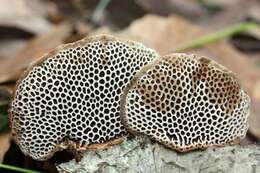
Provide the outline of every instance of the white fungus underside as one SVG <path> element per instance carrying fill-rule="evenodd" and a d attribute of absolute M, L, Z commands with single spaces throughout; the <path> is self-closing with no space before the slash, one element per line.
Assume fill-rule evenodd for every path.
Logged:
<path fill-rule="evenodd" d="M 123 115 L 122 119 L 129 130 L 135 133 L 141 133 L 147 135 L 169 147 L 174 148 L 180 151 L 185 151 L 197 148 L 202 148 L 214 145 L 222 145 L 226 143 L 235 141 L 244 137 L 248 128 L 248 124 L 247 120 L 249 112 L 249 106 L 250 100 L 246 93 L 242 90 L 233 74 L 222 67 L 209 60 L 191 55 L 179 54 L 174 54 L 171 56 L 164 57 L 159 60 L 148 65 L 136 74 L 135 81 L 125 92 L 125 97 L 121 100 L 126 103 L 122 108 Z"/>
<path fill-rule="evenodd" d="M 149 62 L 157 56 L 156 52 L 137 43 L 117 40 L 105 37 L 106 42 L 99 37 L 92 42 L 81 43 L 74 46 L 69 46 L 58 50 L 55 54 L 51 55 L 40 64 L 33 67 L 30 71 L 20 82 L 15 93 L 15 97 L 12 103 L 10 109 L 13 132 L 23 152 L 29 155 L 35 159 L 42 160 L 51 156 L 56 145 L 67 139 L 71 140 L 77 143 L 81 146 L 86 146 L 90 144 L 101 144 L 113 139 L 118 138 L 125 134 L 126 130 L 120 122 L 120 97 L 123 90 L 133 76 L 141 67 Z"/>

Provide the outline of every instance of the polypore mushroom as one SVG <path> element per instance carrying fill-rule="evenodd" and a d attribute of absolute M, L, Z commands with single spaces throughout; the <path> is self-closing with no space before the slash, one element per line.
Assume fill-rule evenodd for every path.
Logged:
<path fill-rule="evenodd" d="M 120 97 L 124 89 L 137 71 L 144 65 L 154 59 L 158 55 L 155 51 L 135 42 L 118 39 L 111 36 L 101 35 L 83 39 L 74 43 L 61 46 L 44 56 L 27 69 L 18 82 L 12 103 L 10 107 L 10 119 L 12 131 L 15 140 L 20 147 L 24 154 L 28 155 L 37 160 L 43 160 L 49 158 L 59 149 L 73 146 L 77 150 L 88 148 L 99 148 L 104 145 L 110 144 L 120 141 L 119 139 L 127 133 L 120 121 Z"/>
<path fill-rule="evenodd" d="M 173 54 L 158 59 L 143 67 L 135 76 L 129 85 L 125 90 L 121 100 L 121 116 L 122 122 L 129 131 L 135 134 L 145 134 L 169 147 L 177 150 L 183 152 L 199 148 L 205 148 L 211 146 L 221 146 L 227 143 L 233 143 L 243 138 L 246 134 L 248 127 L 248 121 L 250 98 L 241 88 L 234 74 L 219 64 L 205 57 L 196 57 L 195 55 L 177 54 Z"/>

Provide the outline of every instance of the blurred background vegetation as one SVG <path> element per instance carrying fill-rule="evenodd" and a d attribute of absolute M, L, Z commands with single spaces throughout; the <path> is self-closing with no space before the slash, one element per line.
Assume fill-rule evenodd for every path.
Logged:
<path fill-rule="evenodd" d="M 73 154 L 66 152 L 59 152 L 52 159 L 42 162 L 35 161 L 24 155 L 11 139 L 8 123 L 8 106 L 14 90 L 15 83 L 23 71 L 32 61 L 61 44 L 72 42 L 80 39 L 86 36 L 101 33 L 106 33 L 128 39 L 139 41 L 157 50 L 162 54 L 178 51 L 193 53 L 210 57 L 237 73 L 242 85 L 250 94 L 252 101 L 252 109 L 250 119 L 250 128 L 247 136 L 242 145 L 253 144 L 259 144 L 260 136 L 260 29 L 260 0 L 254 0 L 131 0 L 8 0 L 0 0 L 0 172 L 29 172 L 33 170 L 44 172 L 57 172 L 54 164 L 73 159 Z"/>

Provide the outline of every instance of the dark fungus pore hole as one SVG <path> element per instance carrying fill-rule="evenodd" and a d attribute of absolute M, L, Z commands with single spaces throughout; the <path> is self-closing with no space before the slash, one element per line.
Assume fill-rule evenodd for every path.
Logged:
<path fill-rule="evenodd" d="M 135 76 L 132 83 L 125 90 L 121 102 L 124 103 L 121 107 L 122 122 L 129 131 L 133 133 L 139 133 L 147 135 L 154 139 L 171 148 L 176 149 L 182 152 L 199 148 L 204 148 L 210 146 L 219 146 L 238 141 L 245 136 L 248 128 L 248 120 L 250 100 L 249 96 L 242 90 L 234 74 L 226 68 L 207 58 L 203 57 L 196 57 L 195 55 L 177 54 L 172 54 L 158 59 L 143 67 Z"/>
<path fill-rule="evenodd" d="M 49 53 L 43 57 L 27 70 L 20 79 L 17 85 L 13 100 L 10 107 L 10 117 L 12 133 L 16 142 L 20 147 L 24 154 L 29 155 L 33 158 L 39 160 L 49 159 L 55 152 L 63 148 L 72 148 L 79 150 L 92 146 L 101 147 L 101 144 L 111 144 L 126 134 L 126 131 L 120 121 L 120 97 L 124 89 L 128 84 L 136 72 L 144 65 L 150 62 L 157 57 L 157 53 L 153 50 L 135 42 L 118 39 L 111 36 L 103 35 L 99 35 L 81 40 L 72 44 L 64 45 Z"/>

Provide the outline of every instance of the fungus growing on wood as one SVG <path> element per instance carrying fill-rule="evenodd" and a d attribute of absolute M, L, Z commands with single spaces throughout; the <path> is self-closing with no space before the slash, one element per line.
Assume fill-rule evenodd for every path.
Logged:
<path fill-rule="evenodd" d="M 135 134 L 145 134 L 169 147 L 177 150 L 183 152 L 199 148 L 205 148 L 211 146 L 221 146 L 227 143 L 234 143 L 245 137 L 248 127 L 248 120 L 250 100 L 249 96 L 242 90 L 234 74 L 222 66 L 211 60 L 204 57 L 196 57 L 195 55 L 177 54 L 173 54 L 158 59 L 143 67 L 135 76 L 129 85 L 125 90 L 121 100 L 121 118 L 122 122 L 129 131 Z"/>
<path fill-rule="evenodd" d="M 26 71 L 18 81 L 13 100 L 10 107 L 10 117 L 12 133 L 17 143 L 25 154 L 30 156 L 35 159 L 42 160 L 49 158 L 58 150 L 63 148 L 72 147 L 77 150 L 89 148 L 100 148 L 120 141 L 119 139 L 127 133 L 120 121 L 120 97 L 123 91 L 134 75 L 141 67 L 154 59 L 158 55 L 155 51 L 135 42 L 122 40 L 109 36 L 101 35 L 83 39 L 74 43 L 61 46 L 44 56 L 30 67 Z"/>

